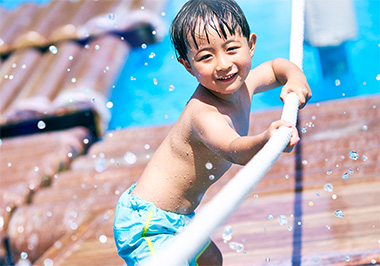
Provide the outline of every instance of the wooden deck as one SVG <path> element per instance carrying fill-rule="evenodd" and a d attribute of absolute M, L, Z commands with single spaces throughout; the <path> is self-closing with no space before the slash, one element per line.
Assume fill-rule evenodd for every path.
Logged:
<path fill-rule="evenodd" d="M 283 154 L 262 181 L 227 221 L 218 228 L 212 237 L 222 251 L 225 265 L 372 265 L 380 263 L 380 153 L 378 148 L 380 144 L 380 95 L 363 98 L 354 98 L 310 104 L 300 112 L 300 127 L 308 129 L 306 133 L 301 133 L 302 143 L 290 154 Z M 20 199 L 14 202 L 15 208 L 13 212 L 5 212 L 3 237 L 8 235 L 15 262 L 20 259 L 20 252 L 26 252 L 33 265 L 45 265 L 51 261 L 56 265 L 124 265 L 123 261 L 117 256 L 112 229 L 115 205 L 121 193 L 135 181 L 169 129 L 171 125 L 153 128 L 137 128 L 108 132 L 102 140 L 86 148 L 82 140 L 86 138 L 86 132 L 80 129 L 2 140 L 1 150 L 1 176 L 9 176 L 1 188 L 9 194 L 16 185 L 25 184 L 36 179 L 17 179 L 16 177 L 38 165 L 49 165 L 49 171 L 42 175 L 42 180 L 50 180 L 35 187 L 33 193 L 28 195 L 28 200 L 21 200 L 21 194 L 15 193 Z M 262 130 L 272 121 L 280 117 L 281 109 L 252 114 L 252 133 Z M 226 184 L 241 167 L 233 167 L 223 178 L 211 187 L 205 196 L 204 204 Z M 67 160 L 68 148 L 51 147 L 44 140 L 59 138 L 64 135 L 70 151 L 75 150 L 73 158 Z M 232 227 L 232 239 L 227 243 L 223 243 L 222 232 L 227 225 Z M 245 247 L 239 252 L 229 247 L 233 241 Z M 2 197 L 3 210 L 10 205 L 10 196 Z M 32 157 L 29 150 L 40 151 L 46 156 Z M 286 225 L 279 225 L 279 215 L 286 216 Z M 348 155 L 353 150 L 360 156 L 355 160 Z M 17 154 L 18 159 L 13 160 L 3 154 Z M 338 217 L 334 214 L 338 209 L 344 213 L 344 217 Z M 324 189 L 325 184 L 331 184 L 333 188 L 331 192 Z M 45 168 L 39 166 L 39 174 Z M 20 152 L 21 147 L 25 147 L 25 152 Z M 66 167 L 58 167 L 65 162 Z"/>

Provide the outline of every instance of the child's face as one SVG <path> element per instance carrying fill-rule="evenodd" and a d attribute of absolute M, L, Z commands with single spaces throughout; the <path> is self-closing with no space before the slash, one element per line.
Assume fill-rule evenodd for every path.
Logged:
<path fill-rule="evenodd" d="M 188 47 L 188 61 L 182 59 L 178 59 L 186 68 L 203 86 L 212 91 L 221 94 L 232 94 L 237 91 L 244 83 L 247 77 L 251 67 L 251 59 L 254 53 L 256 37 L 253 33 L 247 43 L 247 39 L 239 33 L 231 36 L 227 30 L 227 38 L 220 37 L 214 29 L 208 27 L 208 32 L 209 42 L 203 31 L 196 31 L 202 34 L 196 37 L 198 47 L 190 40 L 191 47 Z M 203 30 L 203 25 L 198 26 Z"/>

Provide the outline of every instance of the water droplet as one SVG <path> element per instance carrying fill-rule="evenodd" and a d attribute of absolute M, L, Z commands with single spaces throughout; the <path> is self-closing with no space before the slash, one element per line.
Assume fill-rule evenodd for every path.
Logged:
<path fill-rule="evenodd" d="M 100 48 L 100 46 L 98 45 L 96 45 L 94 46 L 95 50 L 99 50 Z"/>
<path fill-rule="evenodd" d="M 231 242 L 230 244 L 229 242 L 229 247 L 233 250 L 234 250 L 239 253 L 243 251 L 244 249 L 244 245 L 241 244 L 236 242 Z"/>
<path fill-rule="evenodd" d="M 35 166 L 37 167 L 34 167 L 34 171 L 37 172 L 39 171 L 39 167 Z"/>
<path fill-rule="evenodd" d="M 54 264 L 53 260 L 49 258 L 48 258 L 44 260 L 44 266 L 53 266 Z"/>
<path fill-rule="evenodd" d="M 307 165 L 308 163 L 308 161 L 307 160 L 303 160 L 302 163 L 303 165 Z"/>
<path fill-rule="evenodd" d="M 106 107 L 110 109 L 113 107 L 113 103 L 109 101 L 109 102 L 106 103 Z"/>
<path fill-rule="evenodd" d="M 156 78 L 153 79 L 153 84 L 156 85 L 158 84 L 158 82 Z"/>
<path fill-rule="evenodd" d="M 371 262 L 372 264 L 376 264 L 376 260 L 374 259 L 372 259 Z"/>
<path fill-rule="evenodd" d="M 268 215 L 267 218 L 267 220 L 272 221 L 273 220 L 273 216 L 272 215 Z"/>
<path fill-rule="evenodd" d="M 363 161 L 367 161 L 368 157 L 364 155 L 362 157 Z"/>
<path fill-rule="evenodd" d="M 49 47 L 49 51 L 53 54 L 57 54 L 58 52 L 58 50 L 56 46 L 52 45 Z"/>
<path fill-rule="evenodd" d="M 350 256 L 345 256 L 345 261 L 348 262 L 350 261 Z"/>
<path fill-rule="evenodd" d="M 161 16 L 166 16 L 166 14 L 167 13 L 163 12 L 162 11 Z"/>
<path fill-rule="evenodd" d="M 311 207 L 314 205 L 313 201 L 309 201 L 308 205 Z"/>
<path fill-rule="evenodd" d="M 124 155 L 124 160 L 125 160 L 127 164 L 132 164 L 136 163 L 137 159 L 136 155 L 131 152 L 127 151 Z"/>
<path fill-rule="evenodd" d="M 354 172 L 351 168 L 350 170 L 349 168 L 348 173 L 352 175 Z"/>
<path fill-rule="evenodd" d="M 72 78 L 71 81 L 73 83 L 75 83 L 77 81 L 76 78 Z"/>
<path fill-rule="evenodd" d="M 332 196 L 332 200 L 333 198 L 335 200 L 337 197 L 336 193 L 335 195 L 334 193 Z"/>
<path fill-rule="evenodd" d="M 289 179 L 289 175 L 287 173 L 285 176 L 286 179 Z"/>
<path fill-rule="evenodd" d="M 367 130 L 368 128 L 368 126 L 367 125 L 363 125 L 362 128 L 362 130 Z"/>
<path fill-rule="evenodd" d="M 280 215 L 278 218 L 280 225 L 286 225 L 287 223 L 287 219 L 285 215 Z"/>
<path fill-rule="evenodd" d="M 353 151 L 352 150 L 349 154 L 349 157 L 354 160 L 357 160 L 359 158 L 359 154 L 357 152 Z"/>
<path fill-rule="evenodd" d="M 327 170 L 326 174 L 327 172 L 327 175 L 331 175 L 332 174 L 332 170 Z"/>
<path fill-rule="evenodd" d="M 169 88 L 169 90 L 170 92 L 174 90 L 175 86 L 174 88 L 174 85 L 170 85 Z"/>
<path fill-rule="evenodd" d="M 216 179 L 215 178 L 215 176 L 211 174 L 210 176 L 209 174 L 209 179 L 212 180 Z"/>
<path fill-rule="evenodd" d="M 222 234 L 222 237 L 224 241 L 224 243 L 227 243 L 230 239 L 231 241 L 232 235 L 232 227 L 230 226 L 226 226 Z"/>
<path fill-rule="evenodd" d="M 107 166 L 106 164 L 106 160 L 102 158 L 100 158 L 96 160 L 95 163 L 95 168 L 96 172 L 100 173 L 104 171 L 105 170 Z"/>
<path fill-rule="evenodd" d="M 115 19 L 115 14 L 111 13 L 112 14 L 108 14 L 110 15 L 108 16 L 111 21 Z"/>
<path fill-rule="evenodd" d="M 345 172 L 342 176 L 343 179 L 348 179 L 349 176 L 347 172 Z"/>
<path fill-rule="evenodd" d="M 341 84 L 340 80 L 338 79 L 335 80 L 335 85 L 338 86 L 342 85 Z"/>
<path fill-rule="evenodd" d="M 41 130 L 45 128 L 46 126 L 45 122 L 41 120 L 37 123 L 37 127 Z"/>
<path fill-rule="evenodd" d="M 26 66 L 24 63 L 21 67 L 22 67 L 23 70 L 24 68 L 25 70 Z"/>
<path fill-rule="evenodd" d="M 147 47 L 147 46 L 144 42 L 141 46 L 142 49 L 146 49 Z"/>
<path fill-rule="evenodd" d="M 26 252 L 21 252 L 20 257 L 20 258 L 24 260 L 28 258 L 28 253 Z"/>
<path fill-rule="evenodd" d="M 332 228 L 328 225 L 326 225 L 326 228 L 329 230 Z"/>
<path fill-rule="evenodd" d="M 206 169 L 210 170 L 214 167 L 213 166 L 211 162 L 207 162 L 205 165 Z"/>
<path fill-rule="evenodd" d="M 307 128 L 305 127 L 304 126 L 301 130 L 302 133 L 306 133 L 307 132 Z"/>
<path fill-rule="evenodd" d="M 101 243 L 106 243 L 107 241 L 107 236 L 103 235 L 100 235 L 99 240 Z"/>
<path fill-rule="evenodd" d="M 288 228 L 288 231 L 292 231 L 292 227 L 290 225 Z"/>
<path fill-rule="evenodd" d="M 324 190 L 328 192 L 332 192 L 333 190 L 333 185 L 328 183 L 324 185 Z"/>
<path fill-rule="evenodd" d="M 71 62 L 73 60 L 73 56 L 69 56 L 68 58 Z"/>
<path fill-rule="evenodd" d="M 339 210 L 337 210 L 334 212 L 335 216 L 342 218 L 344 217 L 344 215 L 343 211 Z"/>
<path fill-rule="evenodd" d="M 265 262 L 269 263 L 270 262 L 270 258 L 268 256 L 266 259 L 265 257 Z"/>

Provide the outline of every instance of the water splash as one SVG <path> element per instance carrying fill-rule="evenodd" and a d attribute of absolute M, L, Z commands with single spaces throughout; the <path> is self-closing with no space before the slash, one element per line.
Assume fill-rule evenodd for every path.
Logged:
<path fill-rule="evenodd" d="M 344 215 L 343 211 L 339 210 L 337 210 L 334 212 L 335 216 L 336 216 L 340 218 L 343 218 L 344 216 Z"/>
<path fill-rule="evenodd" d="M 24 260 L 28 258 L 28 253 L 26 252 L 21 252 L 20 257 L 20 258 Z"/>
<path fill-rule="evenodd" d="M 107 236 L 103 235 L 100 235 L 99 240 L 101 243 L 106 243 L 107 241 Z"/>
<path fill-rule="evenodd" d="M 40 120 L 37 124 L 37 127 L 41 130 L 45 128 L 46 127 L 46 123 L 44 121 Z"/>
<path fill-rule="evenodd" d="M 229 247 L 233 250 L 239 253 L 243 251 L 244 249 L 244 245 L 236 242 L 231 242 L 230 244 L 229 242 Z"/>
<path fill-rule="evenodd" d="M 328 192 L 332 192 L 333 190 L 333 185 L 328 183 L 324 185 L 324 190 Z"/>
<path fill-rule="evenodd" d="M 353 151 L 352 150 L 349 154 L 349 157 L 354 160 L 357 160 L 359 158 L 359 154 L 357 152 Z"/>
<path fill-rule="evenodd" d="M 134 153 L 127 151 L 124 155 L 124 160 L 125 160 L 127 164 L 132 164 L 136 163 L 137 159 L 136 155 Z"/>
<path fill-rule="evenodd" d="M 56 46 L 52 45 L 49 47 L 49 51 L 53 54 L 57 54 L 58 52 L 58 50 Z"/>
<path fill-rule="evenodd" d="M 205 165 L 206 169 L 210 170 L 214 167 L 213 166 L 211 162 L 207 162 Z"/>
<path fill-rule="evenodd" d="M 224 243 L 226 243 L 231 240 L 232 236 L 232 227 L 230 226 L 226 226 L 222 234 L 222 237 L 224 241 Z"/>
<path fill-rule="evenodd" d="M 284 215 L 280 215 L 278 218 L 278 220 L 280 224 L 281 226 L 282 224 L 282 226 L 287 224 L 288 220 L 287 222 L 287 217 Z"/>

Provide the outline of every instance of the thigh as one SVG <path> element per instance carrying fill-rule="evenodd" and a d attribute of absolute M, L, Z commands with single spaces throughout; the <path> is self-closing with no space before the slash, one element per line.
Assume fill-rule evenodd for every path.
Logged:
<path fill-rule="evenodd" d="M 202 265 L 209 266 L 213 266 L 222 265 L 223 260 L 222 255 L 219 249 L 213 241 L 211 241 L 209 245 L 197 259 L 196 261 L 197 265 L 202 266 Z"/>

